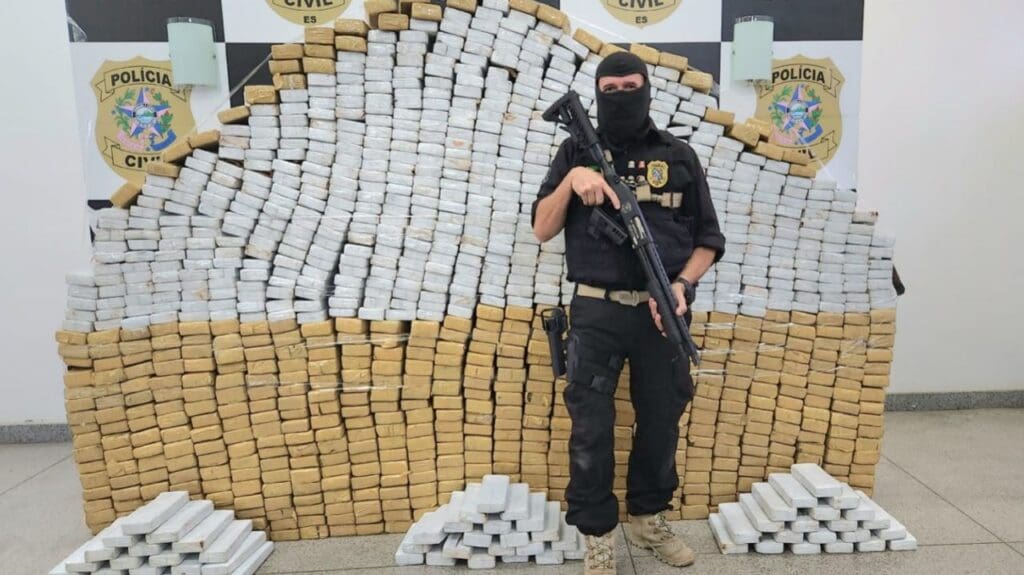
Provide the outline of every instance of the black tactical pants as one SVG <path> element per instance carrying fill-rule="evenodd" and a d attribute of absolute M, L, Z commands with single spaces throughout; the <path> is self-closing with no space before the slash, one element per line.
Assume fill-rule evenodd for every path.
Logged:
<path fill-rule="evenodd" d="M 630 393 L 636 417 L 636 424 L 627 477 L 627 510 L 632 515 L 652 514 L 671 508 L 670 502 L 679 482 L 675 460 L 679 436 L 678 423 L 685 407 L 694 394 L 688 363 L 682 356 L 677 357 L 670 342 L 656 329 L 646 301 L 634 307 L 599 299 L 576 296 L 571 304 L 568 343 L 568 385 L 563 396 L 572 420 L 570 443 L 570 481 L 566 493 L 568 506 L 567 521 L 586 535 L 603 535 L 618 525 L 618 501 L 613 493 L 614 455 L 615 388 L 625 359 L 630 361 Z"/>

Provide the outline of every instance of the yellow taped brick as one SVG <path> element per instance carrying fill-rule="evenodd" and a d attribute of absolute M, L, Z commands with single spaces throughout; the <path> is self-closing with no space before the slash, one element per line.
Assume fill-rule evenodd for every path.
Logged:
<path fill-rule="evenodd" d="M 705 112 L 704 119 L 709 122 L 725 126 L 727 127 L 732 126 L 735 120 L 735 113 L 724 111 L 714 108 L 707 108 Z"/>
<path fill-rule="evenodd" d="M 746 120 L 745 124 L 756 130 L 762 139 L 767 140 L 773 132 L 774 127 L 772 123 L 768 121 L 752 117 Z"/>
<path fill-rule="evenodd" d="M 297 59 L 295 60 L 272 60 L 268 63 L 268 67 L 271 74 L 289 74 L 300 73 L 302 72 L 301 61 Z"/>
<path fill-rule="evenodd" d="M 337 36 L 335 39 L 335 48 L 340 51 L 366 53 L 367 51 L 367 43 L 366 39 L 362 37 L 348 35 L 350 36 Z"/>
<path fill-rule="evenodd" d="M 194 149 L 213 149 L 217 147 L 220 139 L 220 131 L 215 129 L 191 134 L 188 137 L 189 145 Z"/>
<path fill-rule="evenodd" d="M 272 77 L 273 86 L 278 90 L 296 90 L 305 89 L 307 86 L 307 80 L 305 74 L 289 74 L 285 75 L 279 74 L 274 74 Z"/>
<path fill-rule="evenodd" d="M 147 174 L 173 178 L 177 178 L 180 171 L 180 167 L 176 165 L 160 161 L 152 161 L 147 163 L 145 168 Z"/>
<path fill-rule="evenodd" d="M 621 52 L 626 52 L 626 50 L 614 44 L 607 43 L 602 45 L 600 49 L 599 54 L 602 58 L 604 58 L 616 53 Z"/>
<path fill-rule="evenodd" d="M 115 206 L 121 208 L 127 208 L 134 204 L 135 200 L 141 192 L 141 187 L 131 182 L 125 182 L 111 197 L 111 203 Z"/>
<path fill-rule="evenodd" d="M 810 178 L 812 179 L 816 177 L 817 172 L 817 168 L 807 165 L 792 164 L 790 167 L 789 174 L 794 176 Z"/>
<path fill-rule="evenodd" d="M 232 124 L 244 122 L 249 118 L 249 110 L 248 106 L 239 106 L 220 111 L 217 116 L 221 124 Z"/>
<path fill-rule="evenodd" d="M 318 44 L 330 46 L 334 44 L 334 40 L 335 32 L 333 28 L 321 27 L 307 27 L 305 30 L 305 43 L 310 44 Z"/>
<path fill-rule="evenodd" d="M 755 148 L 760 140 L 760 136 L 759 132 L 748 124 L 732 124 L 728 131 L 728 136 L 742 142 L 747 146 L 751 148 Z"/>
<path fill-rule="evenodd" d="M 412 4 L 411 13 L 411 17 L 415 19 L 438 22 L 442 21 L 442 9 L 440 5 L 432 4 L 424 2 L 416 2 Z"/>
<path fill-rule="evenodd" d="M 334 74 L 336 65 L 334 59 L 303 57 L 303 68 L 307 74 Z M 332 45 L 333 43 L 333 35 L 332 37 Z"/>
<path fill-rule="evenodd" d="M 175 163 L 183 161 L 191 153 L 192 149 L 186 138 L 185 140 L 179 140 L 164 150 L 160 157 L 161 161 L 171 163 Z"/>
<path fill-rule="evenodd" d="M 291 43 L 293 44 L 277 44 L 271 46 L 271 58 L 275 60 L 297 60 L 302 58 L 304 54 L 304 48 L 302 44 Z"/>
<path fill-rule="evenodd" d="M 390 31 L 400 31 L 409 29 L 409 16 L 398 13 L 383 13 L 378 15 L 377 20 L 377 28 L 381 30 Z"/>
<path fill-rule="evenodd" d="M 655 66 L 659 65 L 660 57 L 660 53 L 657 49 L 641 44 L 631 44 L 629 50 L 633 54 L 637 56 L 646 63 Z"/>
<path fill-rule="evenodd" d="M 536 15 L 539 20 L 547 23 L 562 29 L 566 29 L 569 24 L 568 16 L 563 12 L 548 5 L 544 4 L 539 4 Z"/>
<path fill-rule="evenodd" d="M 278 104 L 278 93 L 272 85 L 247 85 L 244 89 L 244 99 L 247 105 L 262 104 Z"/>
<path fill-rule="evenodd" d="M 536 15 L 539 8 L 539 3 L 534 0 L 509 0 L 509 8 L 532 15 Z"/>
<path fill-rule="evenodd" d="M 784 154 L 784 149 L 777 145 L 764 142 L 759 142 L 755 149 L 755 153 L 762 155 L 770 159 L 778 161 L 782 161 Z"/>
<path fill-rule="evenodd" d="M 358 19 L 352 19 L 340 18 L 334 21 L 334 30 L 337 35 L 355 36 L 366 37 L 369 30 L 369 26 L 364 20 Z"/>
<path fill-rule="evenodd" d="M 785 149 L 783 156 L 783 161 L 803 166 L 809 165 L 812 161 L 809 149 Z"/>
<path fill-rule="evenodd" d="M 397 12 L 399 8 L 397 0 L 366 0 L 364 3 L 364 9 L 369 23 L 372 28 L 377 28 L 378 15 L 389 12 Z"/>
<path fill-rule="evenodd" d="M 689 69 L 682 75 L 681 83 L 686 86 L 690 87 L 699 92 L 706 93 L 710 92 L 714 83 L 713 76 L 708 73 L 698 71 L 694 69 Z"/>
<path fill-rule="evenodd" d="M 333 39 L 331 44 L 310 44 L 308 43 L 304 45 L 304 57 L 322 58 L 334 60 L 335 54 L 334 42 Z"/>
<path fill-rule="evenodd" d="M 604 43 L 596 36 L 582 28 L 577 28 L 573 35 L 573 39 L 582 44 L 594 53 L 600 53 Z"/>
<path fill-rule="evenodd" d="M 658 65 L 670 68 L 682 72 L 686 72 L 688 65 L 688 58 L 684 56 L 662 51 L 659 55 Z"/>

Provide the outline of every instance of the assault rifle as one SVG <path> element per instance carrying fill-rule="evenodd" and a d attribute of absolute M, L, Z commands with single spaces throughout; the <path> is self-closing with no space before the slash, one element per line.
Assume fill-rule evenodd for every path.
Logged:
<path fill-rule="evenodd" d="M 675 313 L 677 302 L 648 226 L 634 194 L 615 172 L 610 153 L 603 149 L 598 136 L 576 92 L 571 90 L 543 112 L 543 120 L 557 123 L 570 134 L 577 144 L 586 150 L 600 169 L 606 181 L 618 198 L 621 206 L 619 213 L 623 226 L 599 209 L 593 211 L 599 223 L 598 229 L 619 245 L 628 237 L 646 275 L 648 291 L 656 302 L 666 336 L 688 360 L 696 366 L 700 365 L 700 354 L 690 334 L 686 322 Z"/>

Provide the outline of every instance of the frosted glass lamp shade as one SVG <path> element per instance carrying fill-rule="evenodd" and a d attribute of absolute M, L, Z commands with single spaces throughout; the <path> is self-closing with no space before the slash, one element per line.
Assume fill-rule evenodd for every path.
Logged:
<path fill-rule="evenodd" d="M 731 75 L 733 80 L 770 80 L 772 71 L 774 28 L 774 22 L 770 17 L 762 16 L 750 16 L 737 19 L 734 25 L 734 33 L 732 47 L 732 56 Z"/>
<path fill-rule="evenodd" d="M 172 67 L 173 84 L 178 85 L 197 85 L 216 86 L 218 82 L 218 72 L 213 23 L 204 19 L 185 17 L 168 19 L 167 25 L 169 50 Z"/>

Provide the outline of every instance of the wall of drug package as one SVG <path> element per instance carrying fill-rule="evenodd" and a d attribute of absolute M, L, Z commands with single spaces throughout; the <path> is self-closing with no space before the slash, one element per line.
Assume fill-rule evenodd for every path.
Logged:
<path fill-rule="evenodd" d="M 620 49 L 581 29 L 571 31 L 564 13 L 528 0 L 448 1 L 447 6 L 367 1 L 368 21 L 338 20 L 333 28 L 307 28 L 305 43 L 272 47 L 273 86 L 245 86 L 246 105 L 221 112 L 222 129 L 193 135 L 147 166 L 146 185 L 122 187 L 99 217 L 92 270 L 68 275 L 68 316 L 56 338 L 67 369 L 66 400 L 89 526 L 95 531 L 166 490 L 183 490 L 234 510 L 276 540 L 406 531 L 412 522 L 485 473 L 505 474 L 562 500 L 567 482 L 570 421 L 560 396 L 566 382 L 553 379 L 539 312 L 571 300 L 560 239 L 539 246 L 530 229 L 529 208 L 562 136 L 539 113 L 571 87 L 593 112 L 594 70 L 603 56 Z M 766 143 L 771 127 L 718 109 L 710 75 L 690 68 L 685 58 L 635 44 L 629 48 L 652 66 L 653 121 L 690 142 L 702 159 L 728 241 L 727 255 L 700 286 L 692 332 L 705 351 L 694 400 L 680 425 L 678 517 L 701 518 L 770 474 L 800 462 L 820 463 L 834 476 L 870 493 L 879 451 L 893 340 L 892 240 L 873 231 L 874 215 L 855 211 L 856 196 L 819 177 L 807 156 Z M 617 391 L 617 488 L 623 496 L 633 417 L 626 384 Z"/>

